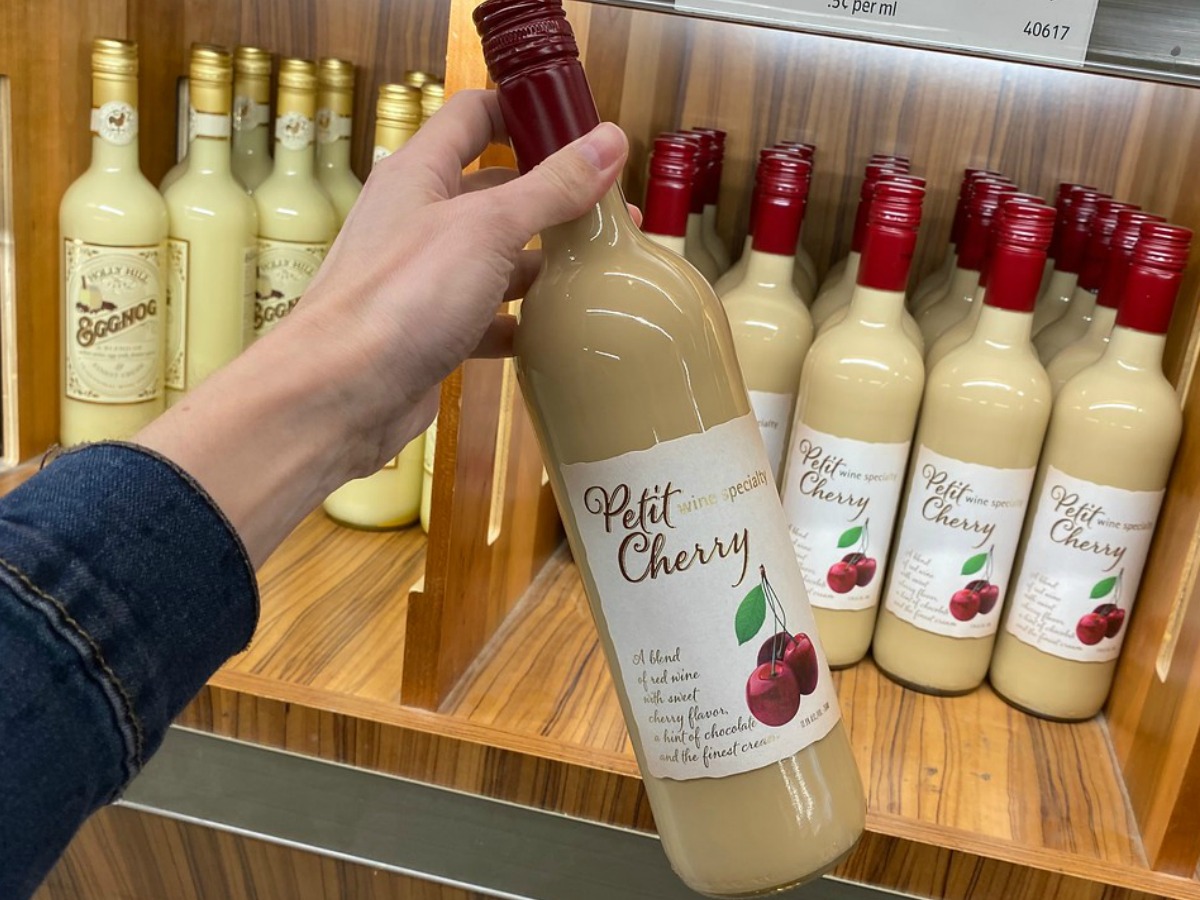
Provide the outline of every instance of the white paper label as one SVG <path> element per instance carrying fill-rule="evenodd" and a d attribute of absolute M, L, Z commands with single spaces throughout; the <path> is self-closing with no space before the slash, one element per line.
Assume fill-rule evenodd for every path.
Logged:
<path fill-rule="evenodd" d="M 376 145 L 373 150 L 372 161 L 372 166 L 376 165 L 384 159 L 388 157 L 391 153 L 386 147 L 380 145 Z"/>
<path fill-rule="evenodd" d="M 862 610 L 877 605 L 884 580 L 886 563 L 906 471 L 910 443 L 871 443 L 828 435 L 797 422 L 794 430 L 781 492 L 793 546 L 802 571 L 811 605 L 834 610 Z"/>
<path fill-rule="evenodd" d="M 1080 480 L 1050 466 L 1038 500 L 1021 569 L 1015 576 L 1006 628 L 1012 635 L 1044 652 L 1070 660 L 1101 663 L 1118 657 L 1126 630 L 1124 626 L 1136 595 L 1165 491 L 1130 491 Z"/>
<path fill-rule="evenodd" d="M 288 150 L 302 150 L 309 146 L 313 143 L 315 131 L 313 119 L 292 111 L 284 114 L 276 119 L 275 134 L 276 139 Z"/>
<path fill-rule="evenodd" d="M 616 655 L 616 675 L 628 695 L 634 721 L 626 722 L 652 776 L 682 780 L 732 775 L 776 763 L 827 735 L 841 717 L 824 654 L 815 643 L 816 631 L 754 416 L 747 414 L 706 431 L 599 462 L 563 466 L 568 503 L 583 543 L 575 554 L 589 568 Z"/>
<path fill-rule="evenodd" d="M 813 30 L 850 35 L 867 35 L 907 43 L 973 49 L 1007 56 L 1082 64 L 1085 58 L 1098 0 L 1008 0 L 1004 3 L 955 0 L 759 0 L 676 0 L 675 9 L 776 24 L 787 24 Z"/>
<path fill-rule="evenodd" d="M 795 405 L 796 395 L 755 391 L 748 391 L 749 401 L 756 417 L 765 446 L 773 478 L 778 485 L 782 472 L 782 467 L 789 426 Z"/>
<path fill-rule="evenodd" d="M 317 140 L 321 143 L 333 143 L 340 139 L 349 139 L 352 134 L 352 117 L 338 114 L 332 108 L 324 107 L 317 110 L 316 124 L 317 132 Z"/>
<path fill-rule="evenodd" d="M 189 142 L 199 137 L 222 138 L 229 138 L 232 130 L 230 115 L 198 112 L 195 108 L 189 107 L 189 117 L 188 122 Z"/>
<path fill-rule="evenodd" d="M 272 330 L 298 303 L 312 278 L 316 273 L 328 249 L 328 244 L 309 244 L 260 238 L 258 242 L 257 281 L 255 296 L 254 333 L 258 338 Z"/>
<path fill-rule="evenodd" d="M 185 240 L 170 238 L 167 243 L 166 314 L 166 355 L 164 375 L 165 387 L 181 391 L 186 390 L 187 315 L 189 282 L 189 243 Z"/>
<path fill-rule="evenodd" d="M 999 469 L 948 458 L 922 446 L 918 451 L 885 600 L 886 608 L 904 621 L 929 632 L 960 638 L 982 638 L 995 633 L 1019 540 L 1035 469 Z"/>
<path fill-rule="evenodd" d="M 164 263 L 161 246 L 109 246 L 68 239 L 64 241 L 65 263 L 65 387 L 68 398 L 96 403 L 135 403 L 158 398 L 162 392 L 162 343 L 160 315 Z"/>
<path fill-rule="evenodd" d="M 241 94 L 234 99 L 232 114 L 232 122 L 234 130 L 241 132 L 249 131 L 258 126 L 269 124 L 269 105 L 257 102 L 252 98 Z"/>
<path fill-rule="evenodd" d="M 138 133 L 138 114 L 136 109 L 127 103 L 116 101 L 105 102 L 100 108 L 91 110 L 91 130 L 107 142 L 116 146 L 126 146 L 133 142 Z"/>

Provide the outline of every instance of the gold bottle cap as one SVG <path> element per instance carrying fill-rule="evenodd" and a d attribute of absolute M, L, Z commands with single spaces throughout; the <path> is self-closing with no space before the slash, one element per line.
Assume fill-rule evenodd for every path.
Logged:
<path fill-rule="evenodd" d="M 101 74 L 121 76 L 136 76 L 138 71 L 138 58 L 137 43 L 129 41 L 103 38 L 96 38 L 92 44 L 92 69 L 95 74 Z"/>
<path fill-rule="evenodd" d="M 333 58 L 322 58 L 318 65 L 318 78 L 321 89 L 352 92 L 355 84 L 355 65 L 349 61 Z"/>
<path fill-rule="evenodd" d="M 232 57 L 227 49 L 214 45 L 196 43 L 191 46 L 189 69 L 189 78 L 194 81 L 200 81 L 227 84 L 232 82 Z"/>
<path fill-rule="evenodd" d="M 409 70 L 404 75 L 403 80 L 403 84 L 420 90 L 426 83 L 437 80 L 435 76 L 425 72 L 417 70 Z"/>
<path fill-rule="evenodd" d="M 421 120 L 421 92 L 411 86 L 394 84 L 380 85 L 376 111 L 378 119 L 388 120 L 402 124 L 419 125 Z"/>
<path fill-rule="evenodd" d="M 247 46 L 238 46 L 235 51 L 234 58 L 237 71 L 242 75 L 270 77 L 272 69 L 272 55 L 268 52 L 259 48 Z"/>
<path fill-rule="evenodd" d="M 315 92 L 317 87 L 316 66 L 311 61 L 292 58 L 285 58 L 280 62 L 278 83 L 280 87 L 294 90 Z"/>
<path fill-rule="evenodd" d="M 431 82 L 424 85 L 421 90 L 421 101 L 422 121 L 427 120 L 443 106 L 445 101 L 444 85 L 439 82 Z"/>

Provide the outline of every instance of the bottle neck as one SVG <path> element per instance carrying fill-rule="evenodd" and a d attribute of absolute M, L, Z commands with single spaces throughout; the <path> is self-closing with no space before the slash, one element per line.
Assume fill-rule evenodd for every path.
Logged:
<path fill-rule="evenodd" d="M 270 79 L 262 76 L 239 75 L 234 85 L 232 149 L 234 153 L 245 155 L 267 155 L 270 141 L 270 120 L 269 111 Z"/>
<path fill-rule="evenodd" d="M 409 125 L 377 118 L 374 139 L 373 163 L 375 163 L 400 149 L 415 135 L 418 126 L 414 124 Z"/>
<path fill-rule="evenodd" d="M 97 74 L 93 76 L 91 121 L 92 141 L 92 168 L 107 173 L 135 172 L 139 170 L 138 143 L 138 95 L 136 79 Z"/>
<path fill-rule="evenodd" d="M 980 273 L 976 270 L 956 267 L 946 295 L 947 302 L 952 302 L 959 299 L 968 299 L 973 298 L 979 285 Z"/>
<path fill-rule="evenodd" d="M 311 145 L 303 149 L 290 149 L 278 140 L 275 146 L 275 170 L 284 175 L 295 176 L 312 176 L 314 172 L 314 151 Z"/>
<path fill-rule="evenodd" d="M 1096 305 L 1089 323 L 1085 339 L 1091 342 L 1102 342 L 1108 338 L 1113 328 L 1116 318 L 1116 310 L 1108 307 Z"/>
<path fill-rule="evenodd" d="M 315 106 L 315 96 L 310 92 L 281 86 L 279 93 L 278 112 L 275 124 L 275 169 L 285 175 L 311 176 L 314 169 L 315 156 L 314 145 L 316 139 Z"/>
<path fill-rule="evenodd" d="M 317 165 L 324 170 L 332 172 L 350 172 L 350 141 L 348 137 L 329 143 L 322 143 L 317 145 Z"/>
<path fill-rule="evenodd" d="M 241 155 L 252 155 L 267 156 L 270 138 L 268 125 L 261 125 L 246 130 L 234 131 L 232 139 L 232 152 Z"/>
<path fill-rule="evenodd" d="M 576 219 L 545 230 L 542 234 L 542 243 L 548 258 L 576 260 L 595 246 L 613 248 L 627 244 L 636 231 L 623 195 L 618 185 L 614 184 L 588 212 Z M 699 214 L 694 217 L 699 224 Z"/>
<path fill-rule="evenodd" d="M 231 169 L 230 138 L 195 136 L 189 145 L 188 154 L 188 173 L 211 174 L 221 175 L 230 173 Z"/>
<path fill-rule="evenodd" d="M 870 325 L 890 325 L 899 326 L 902 320 L 905 306 L 905 294 L 901 291 L 876 289 L 865 285 L 860 282 L 854 287 L 846 319 Z"/>
<path fill-rule="evenodd" d="M 1163 334 L 1142 331 L 1118 325 L 1112 329 L 1106 349 L 1102 357 L 1102 363 L 1106 365 L 1116 365 L 1125 370 L 1149 372 L 1162 377 L 1162 361 L 1167 337 Z"/>
<path fill-rule="evenodd" d="M 792 255 L 767 252 L 752 248 L 750 255 L 745 276 L 741 284 L 753 285 L 765 288 L 785 287 L 790 293 L 793 289 L 792 284 L 793 272 L 795 263 Z"/>
<path fill-rule="evenodd" d="M 1078 318 L 1091 319 L 1096 307 L 1096 293 L 1078 285 L 1073 293 L 1065 315 L 1067 319 Z"/>
<path fill-rule="evenodd" d="M 994 349 L 1029 348 L 1032 324 L 1032 316 L 1026 312 L 1019 312 L 994 307 L 984 303 L 980 311 L 979 320 L 974 331 L 968 341 L 973 345 L 985 345 Z"/>

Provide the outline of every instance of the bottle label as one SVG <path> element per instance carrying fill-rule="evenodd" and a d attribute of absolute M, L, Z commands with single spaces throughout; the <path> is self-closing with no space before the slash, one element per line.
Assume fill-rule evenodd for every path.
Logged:
<path fill-rule="evenodd" d="M 167 242 L 166 314 L 166 356 L 164 374 L 164 380 L 166 388 L 181 391 L 186 390 L 187 319 L 189 282 L 189 241 L 171 238 Z"/>
<path fill-rule="evenodd" d="M 784 509 L 796 555 L 812 605 L 833 610 L 866 610 L 878 603 L 908 461 L 910 442 L 874 443 L 833 436 L 799 423 L 795 424 L 782 491 Z"/>
<path fill-rule="evenodd" d="M 136 109 L 129 104 L 121 101 L 110 101 L 91 111 L 91 131 L 108 143 L 117 146 L 126 146 L 134 141 L 138 133 L 138 114 Z"/>
<path fill-rule="evenodd" d="M 1037 649 L 1065 659 L 1086 662 L 1104 662 L 1118 658 L 1126 630 L 1124 626 L 1134 601 L 1165 491 L 1130 491 L 1076 479 L 1051 466 L 1047 472 L 1034 515 L 1021 568 L 1015 578 L 1006 628 L 1009 633 Z"/>
<path fill-rule="evenodd" d="M 255 296 L 254 333 L 259 338 L 274 328 L 299 302 L 308 284 L 317 271 L 328 249 L 327 243 L 309 244 L 260 238 L 258 242 L 257 282 Z"/>
<path fill-rule="evenodd" d="M 316 122 L 317 140 L 324 144 L 333 143 L 341 139 L 349 139 L 352 134 L 352 117 L 338 114 L 331 108 L 324 107 L 317 110 Z"/>
<path fill-rule="evenodd" d="M 372 161 L 372 166 L 376 165 L 384 159 L 391 155 L 391 151 L 385 147 L 380 145 L 376 145 L 373 150 Z"/>
<path fill-rule="evenodd" d="M 682 780 L 727 776 L 771 765 L 825 737 L 840 719 L 839 706 L 793 551 L 754 415 L 748 414 L 705 431 L 603 461 L 562 466 L 568 501 L 583 546 L 574 548 L 589 568 L 616 657 L 616 673 L 628 697 L 633 719 L 627 724 L 650 776 Z"/>
<path fill-rule="evenodd" d="M 162 354 L 160 308 L 162 297 L 163 259 L 161 245 L 129 246 L 110 246 L 65 239 L 64 285 L 66 322 L 65 389 L 67 398 L 101 404 L 135 403 L 156 399 L 162 395 Z"/>
<path fill-rule="evenodd" d="M 239 132 L 246 132 L 260 126 L 269 124 L 270 117 L 268 104 L 258 102 L 248 96 L 240 95 L 234 98 L 232 113 L 232 128 Z"/>
<path fill-rule="evenodd" d="M 1022 527 L 1035 469 L 999 469 L 948 458 L 922 446 L 918 451 L 885 599 L 885 607 L 899 618 L 928 632 L 962 638 L 981 638 L 995 633 Z"/>
<path fill-rule="evenodd" d="M 303 150 L 313 143 L 315 131 L 313 119 L 293 111 L 285 113 L 276 119 L 275 134 L 276 139 L 286 148 L 292 150 Z"/>
<path fill-rule="evenodd" d="M 222 114 L 216 114 L 199 112 L 193 107 L 189 107 L 188 129 L 189 137 L 189 142 L 199 137 L 226 139 L 230 137 L 232 128 L 230 116 Z"/>
<path fill-rule="evenodd" d="M 756 417 L 766 449 L 770 467 L 774 480 L 778 485 L 782 472 L 782 466 L 790 421 L 794 410 L 796 398 L 794 394 L 775 393 L 756 391 L 748 391 L 749 401 Z"/>
<path fill-rule="evenodd" d="M 242 347 L 247 347 L 253 342 L 255 335 L 255 323 L 257 307 L 258 253 L 257 243 L 246 247 L 244 252 L 243 311 Z"/>

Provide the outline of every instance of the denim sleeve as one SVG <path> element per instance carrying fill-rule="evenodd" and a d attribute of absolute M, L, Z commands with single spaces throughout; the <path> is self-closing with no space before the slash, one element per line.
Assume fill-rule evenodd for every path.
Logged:
<path fill-rule="evenodd" d="M 143 449 L 123 444 L 101 444 L 64 454 L 0 502 L 0 898 L 22 898 L 32 894 L 89 813 L 116 798 L 160 743 L 169 723 L 228 657 L 247 646 L 258 619 L 257 579 L 241 541 L 213 502 L 191 478 L 167 461 Z"/>

